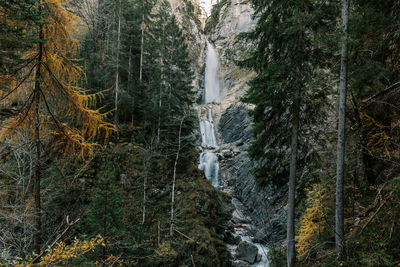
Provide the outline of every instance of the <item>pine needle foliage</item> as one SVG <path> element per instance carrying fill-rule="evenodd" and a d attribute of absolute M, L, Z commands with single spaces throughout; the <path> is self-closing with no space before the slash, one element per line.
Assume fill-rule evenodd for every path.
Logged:
<path fill-rule="evenodd" d="M 257 72 L 257 76 L 249 82 L 250 88 L 242 100 L 247 103 L 254 104 L 255 108 L 250 113 L 254 120 L 253 131 L 254 140 L 249 147 L 249 156 L 258 163 L 254 173 L 259 183 L 264 186 L 269 183 L 280 185 L 285 184 L 289 175 L 289 158 L 292 123 L 297 109 L 295 102 L 296 92 L 300 92 L 300 121 L 298 162 L 300 175 L 303 179 L 310 175 L 304 167 L 315 161 L 316 153 L 308 144 L 317 142 L 318 130 L 313 126 L 321 122 L 325 116 L 327 104 L 327 97 L 330 93 L 327 83 L 328 75 L 319 75 L 329 64 L 328 58 L 330 34 L 332 34 L 333 22 L 328 19 L 333 17 L 336 7 L 333 1 L 296 0 L 286 1 L 262 0 L 253 0 L 253 5 L 258 22 L 254 30 L 244 35 L 250 41 L 255 44 L 254 49 L 248 58 L 242 61 L 239 65 L 252 69 Z"/>

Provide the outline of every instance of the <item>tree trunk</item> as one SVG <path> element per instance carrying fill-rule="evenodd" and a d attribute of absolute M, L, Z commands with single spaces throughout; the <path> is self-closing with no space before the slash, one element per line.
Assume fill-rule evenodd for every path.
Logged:
<path fill-rule="evenodd" d="M 295 244 L 295 202 L 296 180 L 297 154 L 298 148 L 298 140 L 299 122 L 300 88 L 298 88 L 295 93 L 294 106 L 294 113 L 292 125 L 291 153 L 290 169 L 289 186 L 288 207 L 287 230 L 287 262 L 289 267 L 295 266 L 296 257 Z"/>
<path fill-rule="evenodd" d="M 142 82 L 143 66 L 143 62 L 144 44 L 144 37 L 145 21 L 144 10 L 143 11 L 142 9 L 142 16 L 141 33 L 141 45 L 140 62 L 139 80 L 141 82 Z M 143 10 L 144 9 L 144 3 L 143 2 Z M 142 1 L 144 2 L 144 0 Z"/>
<path fill-rule="evenodd" d="M 161 70 L 160 68 L 161 74 L 161 80 L 159 92 L 159 100 L 158 109 L 159 107 L 158 114 L 158 118 L 157 137 L 157 144 L 161 143 L 160 142 L 161 128 L 161 116 L 162 110 L 161 112 L 162 104 L 162 97 L 163 91 L 165 84 L 164 64 L 164 57 L 165 53 L 164 46 L 165 38 L 164 27 L 163 25 L 161 40 L 161 57 L 160 64 Z"/>
<path fill-rule="evenodd" d="M 179 158 L 179 156 L 181 148 L 181 140 L 182 126 L 186 116 L 184 114 L 180 123 L 180 125 L 178 137 L 178 148 L 175 160 L 173 172 L 172 194 L 171 201 L 171 216 L 170 221 L 171 219 L 170 226 L 170 235 L 172 238 L 173 234 L 173 230 L 174 216 L 174 211 L 175 195 L 176 175 L 177 166 Z"/>
<path fill-rule="evenodd" d="M 118 108 L 119 88 L 119 63 L 120 45 L 121 25 L 121 10 L 122 0 L 119 1 L 118 18 L 118 25 L 117 44 L 117 52 L 116 56 L 117 60 L 116 72 L 115 91 L 115 113 L 114 122 L 116 126 L 118 123 Z"/>
<path fill-rule="evenodd" d="M 134 123 L 134 113 L 135 99 L 133 87 L 131 91 L 131 89 L 132 67 L 132 37 L 131 35 L 130 42 L 129 50 L 128 67 L 128 81 L 127 88 L 128 86 L 128 91 L 131 92 L 132 101 L 131 102 L 131 108 L 132 114 L 131 118 L 132 126 Z"/>
<path fill-rule="evenodd" d="M 146 197 L 147 181 L 147 169 L 145 174 L 144 178 L 143 185 L 143 200 L 142 217 L 142 225 L 144 225 L 146 216 Z M 147 164 L 146 167 L 147 168 Z"/>
<path fill-rule="evenodd" d="M 336 224 L 335 228 L 336 252 L 339 259 L 343 258 L 345 249 L 344 240 L 344 166 L 345 144 L 345 128 L 346 106 L 347 73 L 347 55 L 348 51 L 347 44 L 348 24 L 349 0 L 343 0 L 343 7 L 342 11 L 343 21 L 343 35 L 342 39 L 341 62 L 340 83 L 339 92 L 340 90 L 339 111 L 338 140 L 337 155 L 337 169 L 336 192 Z"/>
<path fill-rule="evenodd" d="M 102 232 L 103 238 L 107 238 L 108 237 L 107 226 L 108 222 L 107 221 L 107 214 L 108 196 L 108 192 L 109 191 L 105 190 L 105 194 L 103 210 L 103 234 Z M 105 262 L 107 257 L 106 256 L 107 252 L 106 250 L 106 246 L 103 246 L 102 251 L 102 256 L 103 266 L 105 266 Z"/>
<path fill-rule="evenodd" d="M 41 156 L 40 143 L 40 116 L 39 111 L 41 88 L 41 66 L 43 58 L 43 46 L 42 42 L 39 43 L 38 60 L 36 68 L 34 91 L 34 124 L 34 135 L 35 151 L 36 155 L 35 159 L 34 182 L 35 222 L 34 245 L 34 249 L 35 253 L 39 255 L 41 251 L 41 234 L 42 230 L 41 221 L 41 195 L 40 191 L 41 171 L 40 160 Z M 40 26 L 39 35 L 39 40 L 43 40 L 43 28 L 44 27 Z M 41 4 L 39 1 L 39 9 L 42 9 Z"/>
<path fill-rule="evenodd" d="M 148 178 L 149 173 L 148 169 L 151 163 L 152 158 L 153 154 L 153 138 L 150 145 L 150 154 L 149 158 L 145 161 L 145 172 L 143 184 L 143 198 L 142 217 L 142 225 L 146 224 L 145 223 L 146 215 L 146 210 L 147 194 L 146 194 Z"/>

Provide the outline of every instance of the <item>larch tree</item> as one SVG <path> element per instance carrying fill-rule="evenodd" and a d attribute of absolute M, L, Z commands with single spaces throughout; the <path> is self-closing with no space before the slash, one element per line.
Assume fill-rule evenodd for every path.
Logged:
<path fill-rule="evenodd" d="M 79 153 L 83 156 L 91 155 L 96 139 L 97 134 L 102 133 L 106 139 L 114 129 L 113 125 L 105 121 L 106 116 L 99 109 L 95 110 L 90 108 L 98 99 L 101 95 L 89 95 L 79 85 L 84 78 L 82 71 L 73 57 L 78 52 L 79 46 L 77 41 L 74 37 L 74 28 L 79 18 L 66 9 L 67 0 L 38 0 L 32 4 L 43 17 L 35 31 L 37 42 L 23 57 L 29 62 L 9 84 L 8 89 L 2 92 L 2 98 L 17 102 L 22 102 L 19 112 L 2 125 L 1 138 L 12 138 L 12 134 L 15 129 L 24 128 L 30 130 L 35 150 L 33 185 L 35 224 L 34 251 L 40 255 L 42 241 L 41 236 L 42 229 L 41 220 L 42 215 L 41 200 L 41 172 L 42 168 L 41 159 L 45 141 L 48 141 L 54 150 L 63 154 Z M 26 95 L 26 98 L 21 99 L 21 95 Z"/>

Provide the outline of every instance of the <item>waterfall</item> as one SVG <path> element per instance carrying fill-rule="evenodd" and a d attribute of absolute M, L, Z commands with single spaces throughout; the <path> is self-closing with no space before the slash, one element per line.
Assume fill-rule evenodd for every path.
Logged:
<path fill-rule="evenodd" d="M 203 170 L 206 176 L 211 182 L 211 183 L 214 187 L 218 187 L 220 185 L 219 182 L 219 161 L 218 157 L 215 153 L 208 151 L 206 151 L 201 154 L 200 158 L 200 162 L 199 169 Z"/>
<path fill-rule="evenodd" d="M 220 167 L 219 158 L 216 152 L 218 148 L 218 144 L 216 136 L 214 123 L 212 115 L 212 108 L 221 101 L 221 83 L 218 74 L 218 58 L 214 48 L 207 40 L 206 66 L 205 73 L 205 87 L 203 100 L 203 104 L 199 108 L 199 120 L 202 143 L 201 146 L 203 151 L 200 156 L 198 169 L 204 171 L 205 175 L 214 187 L 219 188 L 221 186 L 219 178 Z M 252 242 L 251 237 L 247 235 L 250 231 L 246 231 L 242 224 L 240 229 L 235 229 L 233 235 L 235 236 L 240 236 L 241 240 L 248 243 L 257 248 L 258 254 L 262 258 L 250 266 L 255 267 L 265 267 L 269 266 L 268 257 L 267 259 L 268 248 L 263 244 Z M 235 204 L 236 211 L 239 208 Z M 233 248 L 236 249 L 237 245 Z M 232 252 L 233 255 L 236 252 Z"/>
<path fill-rule="evenodd" d="M 220 102 L 221 100 L 220 80 L 218 76 L 218 60 L 216 52 L 213 46 L 207 41 L 206 67 L 205 72 L 205 103 Z"/>
<path fill-rule="evenodd" d="M 212 118 L 211 109 L 208 109 L 208 119 L 200 119 L 200 129 L 202 137 L 202 146 L 207 148 L 211 147 L 212 148 L 216 148 L 217 146 L 217 142 L 215 133 L 214 128 L 214 124 Z"/>
<path fill-rule="evenodd" d="M 205 80 L 204 107 L 199 109 L 199 121 L 202 140 L 202 148 L 204 149 L 200 156 L 199 169 L 203 170 L 207 178 L 215 188 L 220 185 L 219 178 L 219 159 L 215 151 L 218 147 L 214 126 L 211 107 L 205 106 L 206 104 L 219 102 L 221 100 L 220 93 L 220 81 L 218 75 L 218 59 L 214 48 L 207 40 L 206 66 L 205 75 Z M 207 111 L 206 116 L 201 113 L 205 110 Z"/>

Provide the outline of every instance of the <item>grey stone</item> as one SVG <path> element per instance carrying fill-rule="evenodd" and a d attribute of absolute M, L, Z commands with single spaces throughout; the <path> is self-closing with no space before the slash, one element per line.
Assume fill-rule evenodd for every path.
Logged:
<path fill-rule="evenodd" d="M 258 253 L 258 248 L 255 246 L 247 242 L 244 241 L 240 243 L 237 248 L 237 259 L 245 261 L 251 264 L 255 263 Z"/>

